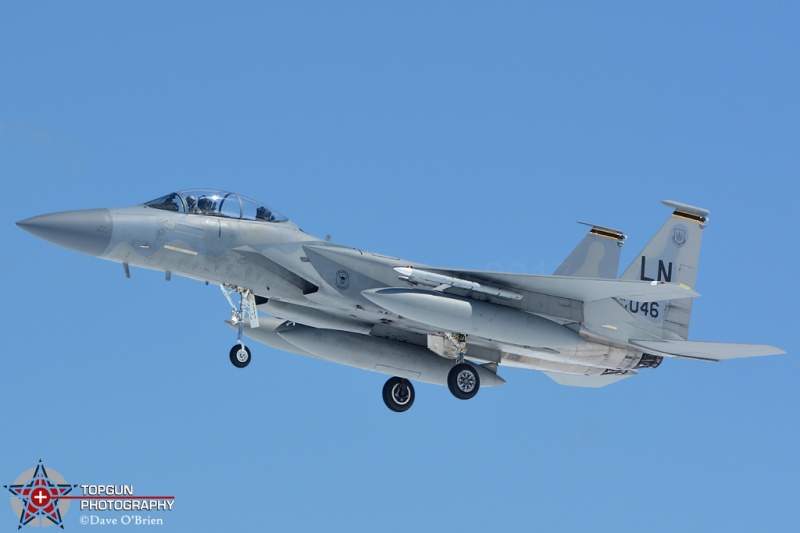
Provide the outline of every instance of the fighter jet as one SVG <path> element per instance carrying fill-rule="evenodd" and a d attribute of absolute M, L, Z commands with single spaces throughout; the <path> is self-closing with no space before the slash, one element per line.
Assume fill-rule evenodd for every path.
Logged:
<path fill-rule="evenodd" d="M 552 276 L 436 267 L 339 245 L 310 235 L 273 209 L 235 193 L 210 190 L 184 190 L 132 207 L 68 211 L 31 217 L 16 224 L 29 233 L 66 248 L 122 264 L 128 278 L 132 266 L 160 271 L 218 285 L 233 309 L 228 324 L 238 330 L 238 338 L 228 355 L 235 368 L 247 367 L 252 357 L 243 337 L 289 352 L 390 375 L 382 390 L 386 407 L 399 413 L 408 410 L 415 401 L 414 381 L 445 385 L 457 399 L 472 399 L 481 388 L 505 383 L 497 371 L 502 366 L 539 370 L 560 384 L 583 387 L 602 387 L 660 366 L 664 357 L 712 361 L 785 353 L 773 346 L 691 341 L 688 334 L 702 235 L 710 214 L 707 210 L 671 201 L 662 202 L 673 210 L 667 221 L 617 280 L 621 246 L 626 238 L 623 232 L 595 225 Z"/>

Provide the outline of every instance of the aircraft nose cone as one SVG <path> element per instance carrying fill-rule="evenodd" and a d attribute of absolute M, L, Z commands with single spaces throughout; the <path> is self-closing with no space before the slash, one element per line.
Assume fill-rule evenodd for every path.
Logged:
<path fill-rule="evenodd" d="M 42 239 L 66 248 L 93 256 L 98 256 L 105 252 L 110 242 L 112 230 L 112 215 L 108 209 L 90 209 L 55 213 L 32 217 L 15 223 L 22 229 Z"/>

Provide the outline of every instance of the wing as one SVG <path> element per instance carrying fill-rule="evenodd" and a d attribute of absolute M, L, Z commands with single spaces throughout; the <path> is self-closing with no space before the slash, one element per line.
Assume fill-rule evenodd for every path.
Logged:
<path fill-rule="evenodd" d="M 640 347 L 646 351 L 659 355 L 714 361 L 761 356 L 785 354 L 786 352 L 778 348 L 768 345 L 746 344 L 681 340 L 663 341 L 632 340 L 631 344 Z"/>
<path fill-rule="evenodd" d="M 696 297 L 700 295 L 687 285 L 660 281 L 645 281 L 507 273 L 464 269 L 441 268 L 404 262 L 398 259 L 341 247 L 310 245 L 304 245 L 304 249 L 311 263 L 324 280 L 327 272 L 334 272 L 341 267 L 360 273 L 377 282 L 373 287 L 388 286 L 397 286 L 398 278 L 438 290 L 450 288 L 483 293 L 507 300 L 505 304 L 511 307 L 522 307 L 512 302 L 526 297 L 525 292 L 540 295 L 583 302 L 588 302 L 610 298 L 618 298 L 642 301 L 654 301 Z M 320 262 L 320 258 L 324 258 L 326 262 Z"/>

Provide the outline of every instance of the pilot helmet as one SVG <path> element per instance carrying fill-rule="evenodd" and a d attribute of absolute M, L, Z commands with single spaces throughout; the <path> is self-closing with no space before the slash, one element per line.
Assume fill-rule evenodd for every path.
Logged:
<path fill-rule="evenodd" d="M 198 207 L 202 210 L 211 210 L 212 208 L 212 201 L 208 198 L 206 196 L 202 196 L 198 201 Z"/>
<path fill-rule="evenodd" d="M 189 209 L 191 209 L 195 207 L 197 203 L 197 200 L 195 196 L 191 195 L 190 194 L 187 198 L 187 202 Z"/>

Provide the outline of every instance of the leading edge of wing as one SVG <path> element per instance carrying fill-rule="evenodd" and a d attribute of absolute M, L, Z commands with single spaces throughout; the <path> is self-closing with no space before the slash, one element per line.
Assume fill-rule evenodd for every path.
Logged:
<path fill-rule="evenodd" d="M 769 345 L 698 341 L 678 340 L 659 341 L 641 340 L 631 340 L 630 343 L 647 351 L 660 355 L 718 362 L 725 360 L 751 357 L 786 354 L 786 352 L 778 348 Z"/>
<path fill-rule="evenodd" d="M 526 274 L 503 273 L 487 271 L 475 271 L 463 269 L 445 269 L 424 267 L 424 270 L 455 277 L 465 277 L 484 281 L 500 286 L 563 298 L 587 302 L 611 298 L 620 298 L 638 301 L 655 301 L 697 297 L 700 294 L 684 284 L 666 282 L 588 278 Z"/>

